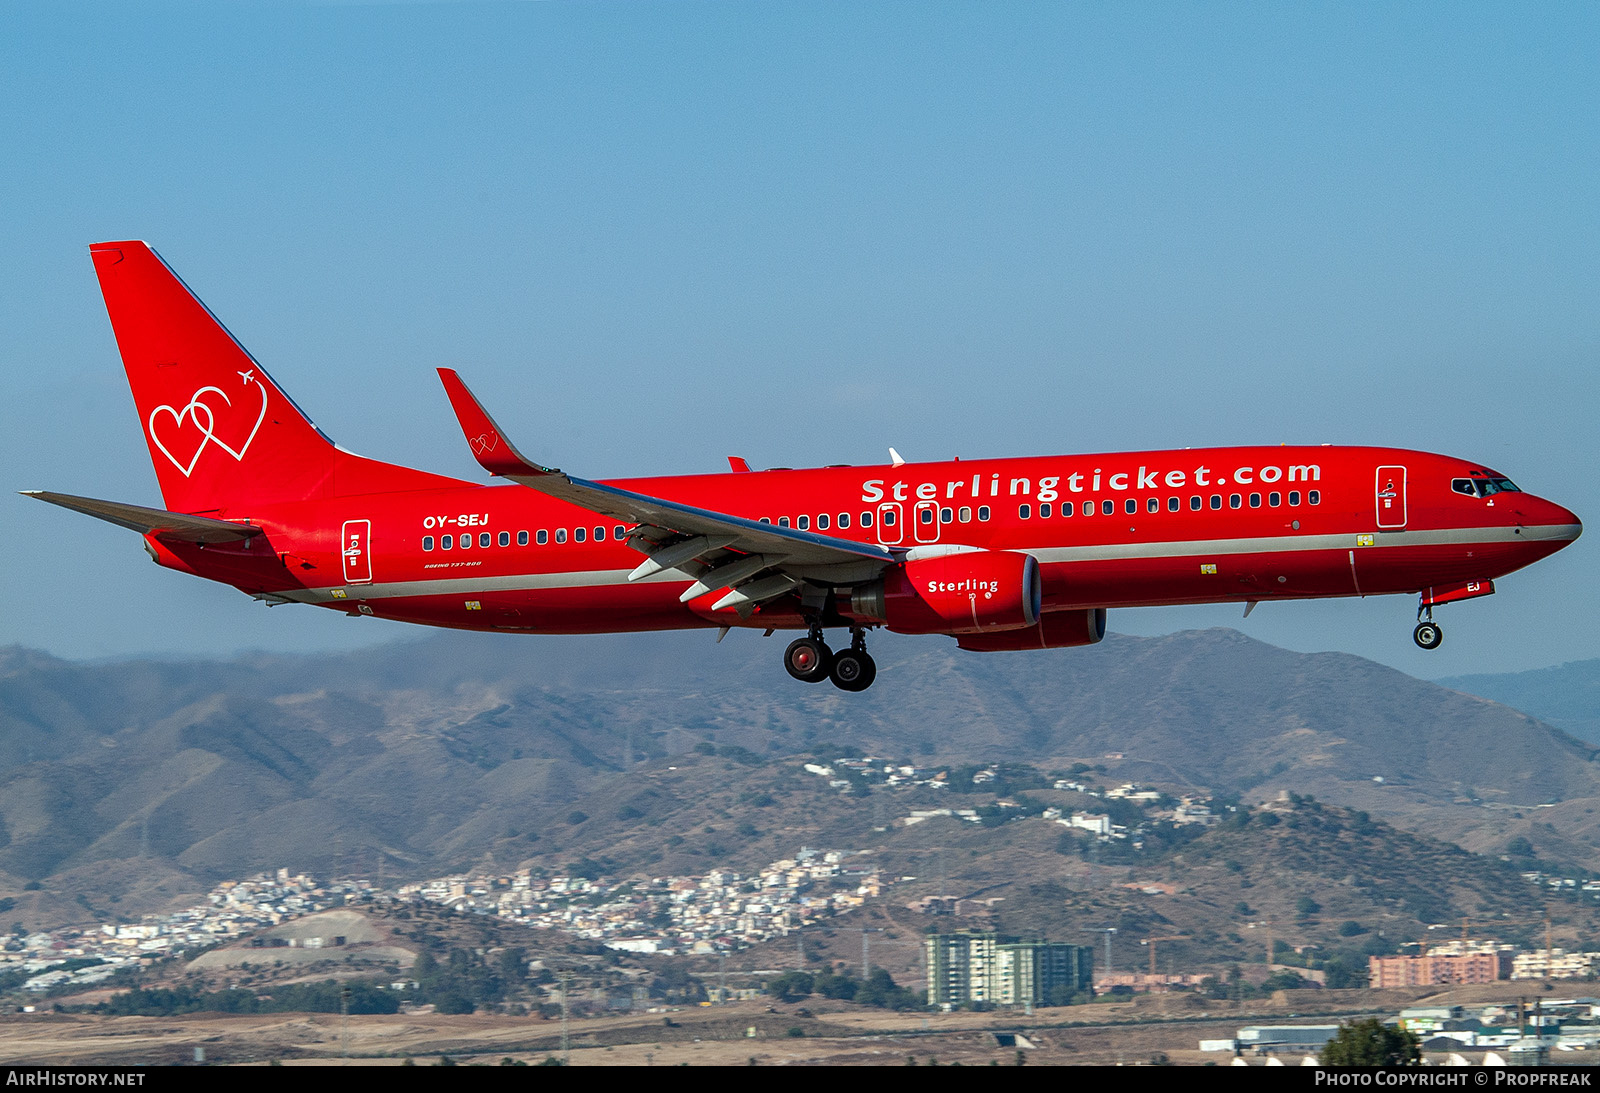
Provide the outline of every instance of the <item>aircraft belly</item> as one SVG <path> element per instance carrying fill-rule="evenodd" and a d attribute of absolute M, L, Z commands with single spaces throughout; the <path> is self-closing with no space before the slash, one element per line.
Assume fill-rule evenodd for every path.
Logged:
<path fill-rule="evenodd" d="M 366 605 L 374 616 L 422 624 L 459 628 L 557 634 L 578 634 L 666 630 L 702 627 L 708 625 L 677 601 L 678 584 L 660 584 L 624 586 L 608 585 L 516 590 L 458 591 L 449 594 L 395 597 L 370 600 Z"/>
<path fill-rule="evenodd" d="M 1305 598 L 1412 593 L 1425 586 L 1468 580 L 1493 579 L 1524 566 L 1560 548 L 1545 541 L 1498 543 L 1430 543 L 1413 546 L 1362 546 L 1358 536 L 1351 536 L 1349 548 L 1229 554 L 1191 554 L 1177 557 L 1101 559 L 1043 564 L 1044 600 L 1047 610 L 1205 603 L 1274 598 Z"/>

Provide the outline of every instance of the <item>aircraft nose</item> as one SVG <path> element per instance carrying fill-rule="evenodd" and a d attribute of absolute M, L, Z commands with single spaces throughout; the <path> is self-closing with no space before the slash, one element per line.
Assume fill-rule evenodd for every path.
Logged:
<path fill-rule="evenodd" d="M 1545 500 L 1544 504 L 1549 509 L 1545 519 L 1552 527 L 1553 537 L 1568 542 L 1576 540 L 1582 533 L 1583 528 L 1580 520 L 1575 513 L 1556 503 Z"/>

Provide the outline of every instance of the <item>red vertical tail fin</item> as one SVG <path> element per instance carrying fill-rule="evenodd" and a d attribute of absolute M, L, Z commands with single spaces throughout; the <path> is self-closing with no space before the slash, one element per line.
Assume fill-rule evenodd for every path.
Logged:
<path fill-rule="evenodd" d="M 338 451 L 154 251 L 141 241 L 92 244 L 91 253 L 166 507 L 176 512 L 199 513 L 326 496 L 331 491 Z"/>

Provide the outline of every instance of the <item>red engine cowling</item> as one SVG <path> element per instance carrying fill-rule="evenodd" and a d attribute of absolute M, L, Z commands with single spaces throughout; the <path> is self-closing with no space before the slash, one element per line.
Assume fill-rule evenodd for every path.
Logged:
<path fill-rule="evenodd" d="M 1043 583 L 1036 560 L 1028 554 L 1004 551 L 968 550 L 910 560 L 890 571 L 870 588 L 856 591 L 851 600 L 856 613 L 886 623 L 889 629 L 903 633 L 979 634 L 1031 627 L 1039 621 Z"/>
<path fill-rule="evenodd" d="M 1093 609 L 1045 614 L 1034 627 L 989 634 L 971 634 L 958 636 L 958 647 L 971 651 L 1015 651 L 1072 647 L 1098 643 L 1106 633 L 1106 609 Z"/>

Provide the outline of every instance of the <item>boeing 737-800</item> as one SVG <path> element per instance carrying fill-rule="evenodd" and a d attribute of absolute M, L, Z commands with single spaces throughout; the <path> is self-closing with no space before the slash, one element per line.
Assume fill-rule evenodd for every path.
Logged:
<path fill-rule="evenodd" d="M 1443 638 L 1432 608 L 1494 592 L 1494 580 L 1558 551 L 1582 532 L 1573 512 L 1517 488 L 1504 474 L 1471 460 L 1388 447 L 1278 446 L 1095 454 L 754 471 L 735 458 L 730 473 L 595 482 L 540 465 L 521 454 L 452 370 L 438 370 L 472 453 L 485 471 L 514 485 L 475 483 L 359 457 L 332 444 L 147 244 L 127 240 L 92 245 L 91 254 L 162 493 L 164 509 L 43 492 L 30 495 L 139 531 L 157 564 L 230 585 L 269 604 L 300 603 L 397 621 L 486 631 L 555 634 L 736 627 L 803 632 L 785 649 L 784 666 L 797 679 L 862 691 L 877 673 L 864 641 L 870 628 L 950 636 L 969 651 L 1048 649 L 1098 643 L 1110 608 L 1269 600 L 1402 594 L 1419 595 L 1416 644 L 1435 649 Z M 848 646 L 832 651 L 823 636 L 828 628 L 848 631 Z"/>

